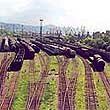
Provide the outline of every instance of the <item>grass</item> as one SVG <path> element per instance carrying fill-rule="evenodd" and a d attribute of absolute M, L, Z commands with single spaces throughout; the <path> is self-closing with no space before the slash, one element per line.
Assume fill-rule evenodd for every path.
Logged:
<path fill-rule="evenodd" d="M 67 78 L 71 78 L 71 76 L 73 73 L 75 66 L 74 68 L 72 59 L 70 59 L 70 63 L 69 63 L 67 68 L 66 73 Z"/>
<path fill-rule="evenodd" d="M 1 62 L 3 58 L 4 54 L 2 53 L 0 53 L 0 64 L 1 66 Z"/>
<path fill-rule="evenodd" d="M 6 75 L 5 79 L 5 83 L 8 87 L 12 76 L 14 73 L 12 72 L 7 72 Z"/>
<path fill-rule="evenodd" d="M 57 106 L 56 102 L 57 104 L 56 97 L 57 97 L 56 90 L 57 87 L 55 78 L 54 77 L 52 78 L 53 77 L 48 77 L 48 79 L 47 83 L 48 83 L 46 87 L 45 91 L 42 98 L 42 102 L 40 108 L 40 110 L 56 110 L 56 104 Z"/>
<path fill-rule="evenodd" d="M 41 69 L 40 63 L 38 55 L 37 54 L 34 60 L 35 62 L 35 74 L 34 72 L 35 76 L 35 81 L 38 81 L 40 77 L 40 73 Z"/>
<path fill-rule="evenodd" d="M 51 61 L 50 59 L 51 63 L 50 61 L 50 74 L 47 79 L 47 85 L 44 92 L 41 103 L 40 110 L 56 110 L 57 106 L 57 81 L 55 77 L 56 77 L 55 74 L 57 72 L 58 68 L 58 64 L 56 63 L 57 61 L 55 57 L 50 57 Z"/>
<path fill-rule="evenodd" d="M 27 70 L 28 66 L 28 61 L 24 61 L 24 63 L 20 73 L 20 78 L 19 78 L 17 90 L 15 100 L 12 107 L 13 109 L 14 110 L 25 110 L 26 100 L 28 93 L 27 89 L 28 87 L 28 79 L 29 81 L 28 72 L 28 68 Z"/>
<path fill-rule="evenodd" d="M 57 60 L 55 56 L 51 56 L 53 57 L 50 57 L 50 62 L 51 60 L 50 65 L 50 69 L 49 74 L 53 75 L 54 74 L 55 75 L 58 71 L 58 65 Z"/>
<path fill-rule="evenodd" d="M 108 110 L 108 104 L 107 100 L 106 93 L 103 83 L 100 79 L 98 74 L 100 74 L 98 72 L 94 72 L 93 75 L 94 82 L 96 91 L 97 97 L 99 103 L 98 110 Z"/>
<path fill-rule="evenodd" d="M 110 64 L 106 63 L 105 67 L 105 71 L 108 78 L 110 78 Z"/>
<path fill-rule="evenodd" d="M 78 67 L 79 74 L 77 82 L 76 94 L 75 99 L 76 103 L 75 101 L 76 105 L 76 110 L 85 110 L 85 71 L 83 63 L 81 60 L 81 58 L 80 60 L 77 56 L 76 61 L 79 62 Z"/>

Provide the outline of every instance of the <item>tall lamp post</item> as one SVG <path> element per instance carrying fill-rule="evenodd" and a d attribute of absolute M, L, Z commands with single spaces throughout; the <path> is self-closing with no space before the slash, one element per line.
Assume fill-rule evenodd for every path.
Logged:
<path fill-rule="evenodd" d="M 40 37 L 42 37 L 42 25 L 43 19 L 40 19 Z"/>

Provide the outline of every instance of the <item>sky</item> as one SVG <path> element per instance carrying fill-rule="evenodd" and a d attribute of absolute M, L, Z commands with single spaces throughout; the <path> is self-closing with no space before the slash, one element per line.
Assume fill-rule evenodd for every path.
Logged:
<path fill-rule="evenodd" d="M 45 25 L 50 24 L 51 24 L 59 26 L 70 26 L 77 27 L 84 26 L 88 29 L 95 30 L 110 30 L 110 0 L 0 0 L 0 22 L 15 23 L 20 23 L 32 25 L 39 25 L 39 19 L 41 18 L 45 20 L 43 22 Z"/>

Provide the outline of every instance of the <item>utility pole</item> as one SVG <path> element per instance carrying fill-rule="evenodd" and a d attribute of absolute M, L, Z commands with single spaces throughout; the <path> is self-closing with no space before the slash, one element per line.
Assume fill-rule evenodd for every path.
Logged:
<path fill-rule="evenodd" d="M 40 19 L 40 37 L 42 37 L 42 27 L 43 19 Z"/>

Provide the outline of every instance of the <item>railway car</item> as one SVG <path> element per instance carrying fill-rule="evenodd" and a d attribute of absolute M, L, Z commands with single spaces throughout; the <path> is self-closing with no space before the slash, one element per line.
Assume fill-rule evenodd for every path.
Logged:
<path fill-rule="evenodd" d="M 10 52 L 15 52 L 16 48 L 15 44 L 14 43 L 11 39 L 12 38 L 8 38 L 8 45 L 9 43 Z"/>
<path fill-rule="evenodd" d="M 75 56 L 75 51 L 68 48 L 69 49 L 62 48 L 64 47 L 59 46 L 55 45 L 57 46 L 53 45 L 48 44 L 50 43 L 45 44 L 45 42 L 43 45 L 43 42 L 35 41 L 31 41 L 35 44 L 49 55 L 51 56 L 62 55 L 66 56 L 68 58 L 74 58 Z"/>
<path fill-rule="evenodd" d="M 20 42 L 21 41 L 21 37 L 20 39 L 18 36 L 16 40 Z"/>
<path fill-rule="evenodd" d="M 4 52 L 8 52 L 9 50 L 8 38 L 7 37 L 3 38 L 5 39 L 4 48 Z"/>
<path fill-rule="evenodd" d="M 100 72 L 104 71 L 105 62 L 104 61 L 100 55 L 96 54 L 92 57 L 89 57 L 88 59 L 91 63 L 91 67 L 92 67 L 94 71 Z"/>
<path fill-rule="evenodd" d="M 19 41 L 15 40 L 15 44 L 16 48 L 15 53 L 18 53 L 19 49 L 19 48 L 23 47 L 22 46 Z"/>
<path fill-rule="evenodd" d="M 106 50 L 106 49 L 110 44 L 110 43 L 106 42 L 105 42 L 102 47 L 102 49 Z"/>
<path fill-rule="evenodd" d="M 61 42 L 60 45 L 64 45 L 62 46 L 67 47 L 75 51 L 76 53 L 77 54 L 82 57 L 86 59 L 91 56 L 92 56 L 97 53 L 97 51 L 96 53 L 93 49 L 79 45 L 79 42 L 78 44 L 74 44 L 74 45 L 70 43 L 62 44 Z"/>
<path fill-rule="evenodd" d="M 93 50 L 93 49 L 86 47 L 82 46 L 78 44 L 75 45 L 74 43 L 74 45 L 70 44 L 65 44 L 64 46 L 68 47 L 76 51 L 76 55 L 77 54 L 82 57 L 86 59 L 91 56 L 92 56 L 98 52 Z"/>
<path fill-rule="evenodd" d="M 44 49 L 48 49 L 43 51 L 48 52 L 47 54 L 51 55 L 50 56 L 54 55 L 52 56 L 63 55 L 63 50 L 55 46 L 49 45 L 45 45 Z M 48 50 L 50 51 L 47 51 Z"/>
<path fill-rule="evenodd" d="M 64 52 L 59 49 L 54 47 L 53 47 L 49 45 L 43 44 L 40 42 L 36 41 L 32 42 L 42 50 L 48 54 L 49 56 L 58 55 L 59 55 L 60 52 L 60 55 L 62 51 L 62 53 Z"/>
<path fill-rule="evenodd" d="M 1 37 L 0 39 L 0 52 L 4 52 L 3 51 L 4 46 L 3 48 L 3 42 Z"/>
<path fill-rule="evenodd" d="M 2 52 L 8 52 L 9 50 L 8 38 L 6 37 L 2 38 L 2 40 L 0 50 Z"/>
<path fill-rule="evenodd" d="M 40 43 L 42 42 L 36 41 L 30 41 L 33 43 L 37 46 L 42 50 L 48 54 L 49 56 L 53 56 L 56 55 L 54 56 L 59 55 L 63 55 L 63 50 L 60 49 L 51 45 Z"/>
<path fill-rule="evenodd" d="M 86 59 L 90 56 L 91 56 L 90 51 L 87 49 L 80 47 L 76 47 L 78 48 L 73 49 L 77 52 L 75 53 L 82 57 Z"/>
<path fill-rule="evenodd" d="M 81 56 L 86 59 L 91 56 L 96 55 L 94 54 L 99 54 L 102 58 L 104 60 L 109 63 L 110 61 L 110 52 L 108 52 L 94 48 L 90 48 L 79 45 L 75 45 L 68 43 L 65 44 L 61 42 L 57 43 L 59 42 L 53 42 L 55 41 L 51 42 L 50 41 L 50 44 L 55 43 L 53 44 L 57 44 L 61 46 L 71 48 L 73 50 L 75 50 L 76 54 L 80 55 Z M 37 41 L 39 41 L 38 38 Z M 49 45 L 49 42 L 47 42 L 48 43 Z"/>
<path fill-rule="evenodd" d="M 40 48 L 35 45 L 36 44 L 29 43 L 30 46 L 34 49 L 35 53 L 39 53 L 40 52 Z"/>
<path fill-rule="evenodd" d="M 31 43 L 34 44 L 41 49 L 42 49 L 44 44 L 38 41 L 30 40 Z"/>
<path fill-rule="evenodd" d="M 89 56 L 88 54 L 89 57 L 95 55 L 95 54 L 99 54 L 103 60 L 104 60 L 108 63 L 110 63 L 110 52 L 106 52 L 106 51 L 94 48 L 88 48 L 88 50 Z"/>
<path fill-rule="evenodd" d="M 36 46 L 37 45 L 30 43 L 32 42 L 28 42 L 24 40 L 21 40 L 30 46 L 34 49 L 35 53 L 39 53 L 40 52 L 40 48 Z"/>
<path fill-rule="evenodd" d="M 46 47 L 42 48 L 42 50 L 48 54 L 49 56 L 53 56 L 58 54 L 57 53 L 53 51 L 53 50 Z"/>
<path fill-rule="evenodd" d="M 22 41 L 20 41 L 20 43 L 23 47 L 25 50 L 24 60 L 30 60 L 34 59 L 35 55 L 35 52 L 33 48 L 29 45 Z"/>
<path fill-rule="evenodd" d="M 108 63 L 110 63 L 110 52 L 106 52 L 101 50 L 98 50 L 97 54 L 99 54 L 102 58 L 104 60 Z"/>
<path fill-rule="evenodd" d="M 63 55 L 67 57 L 68 58 L 75 58 L 76 51 L 75 53 L 75 51 L 70 49 L 71 48 L 65 48 L 63 52 Z"/>
<path fill-rule="evenodd" d="M 107 46 L 106 49 L 106 51 L 110 52 L 110 46 Z"/>
<path fill-rule="evenodd" d="M 19 45 L 19 48 L 17 53 L 16 54 L 14 59 L 11 63 L 9 68 L 8 69 L 9 73 L 11 71 L 18 71 L 22 68 L 24 56 L 25 52 L 25 50 L 17 41 L 16 45 Z"/>

